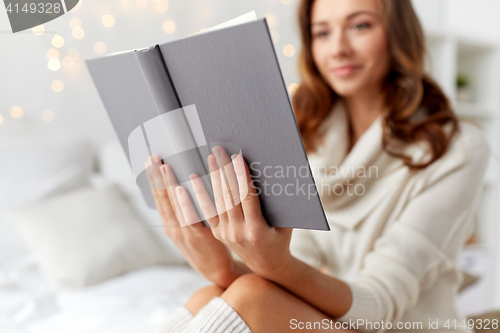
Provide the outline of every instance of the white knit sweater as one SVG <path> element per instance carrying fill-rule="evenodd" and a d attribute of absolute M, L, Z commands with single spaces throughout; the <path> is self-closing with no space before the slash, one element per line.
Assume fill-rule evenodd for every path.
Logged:
<path fill-rule="evenodd" d="M 376 119 L 347 155 L 348 117 L 342 102 L 338 102 L 321 127 L 325 132 L 325 141 L 317 153 L 309 155 L 309 160 L 321 197 L 331 230 L 321 231 L 294 229 L 291 242 L 291 251 L 294 256 L 319 269 L 326 265 L 329 274 L 347 282 L 353 294 L 353 302 L 347 313 L 336 320 L 346 322 L 363 319 L 372 323 L 378 322 L 391 323 L 393 331 L 413 331 L 418 327 L 398 329 L 398 322 L 422 323 L 423 331 L 470 332 L 460 327 L 463 318 L 455 307 L 457 292 L 463 277 L 456 263 L 457 256 L 473 231 L 473 218 L 490 154 L 490 150 L 480 130 L 470 123 L 460 122 L 460 133 L 452 142 L 447 153 L 428 167 L 418 172 L 410 172 L 401 159 L 390 156 L 382 150 L 382 116 Z M 428 156 L 422 144 L 401 148 L 416 161 L 423 161 Z M 362 325 L 357 328 L 367 332 L 390 330 Z M 352 183 L 350 194 L 346 190 L 340 195 L 341 184 Z M 439 329 L 429 329 L 429 320 L 433 323 L 438 321 Z M 328 193 L 328 188 L 338 194 Z M 371 165 L 371 177 L 367 173 Z"/>

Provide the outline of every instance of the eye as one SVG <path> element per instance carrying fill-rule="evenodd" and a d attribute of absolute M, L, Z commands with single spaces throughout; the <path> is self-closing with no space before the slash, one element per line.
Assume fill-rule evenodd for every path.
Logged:
<path fill-rule="evenodd" d="M 355 30 L 364 30 L 372 26 L 371 25 L 371 24 L 367 22 L 364 22 L 362 23 L 355 24 L 351 27 Z"/>
<path fill-rule="evenodd" d="M 320 31 L 316 33 L 315 32 L 314 37 L 319 38 L 325 37 L 327 36 L 329 32 L 327 31 Z"/>

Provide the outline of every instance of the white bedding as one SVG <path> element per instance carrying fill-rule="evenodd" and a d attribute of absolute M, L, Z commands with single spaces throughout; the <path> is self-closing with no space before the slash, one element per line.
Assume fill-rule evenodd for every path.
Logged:
<path fill-rule="evenodd" d="M 145 226 L 155 233 L 164 245 L 164 254 L 174 263 L 185 263 L 184 258 L 169 239 L 163 235 L 160 218 L 157 212 L 147 207 L 142 196 L 131 175 L 129 165 L 123 150 L 117 140 L 90 149 L 85 139 L 60 138 L 42 139 L 38 137 L 29 137 L 1 143 L 0 150 L 3 157 L 0 164 L 0 205 L 0 333 L 154 333 L 174 308 L 185 303 L 193 292 L 210 283 L 187 266 L 150 266 L 74 292 L 53 292 L 45 282 L 25 245 L 3 217 L 4 209 L 10 209 L 12 205 L 27 205 L 52 196 L 66 194 L 90 183 L 98 188 L 110 183 L 117 184 L 126 194 L 127 198 L 142 218 Z M 28 162 L 37 159 L 36 168 Z M 93 170 L 97 156 L 99 168 Z M 100 153 L 95 157 L 95 151 Z"/>
<path fill-rule="evenodd" d="M 188 266 L 150 266 L 74 292 L 53 292 L 48 287 L 31 259 L 27 257 L 14 263 L 0 264 L 0 332 L 7 333 L 153 333 L 176 307 L 185 303 L 193 292 L 210 283 Z"/>

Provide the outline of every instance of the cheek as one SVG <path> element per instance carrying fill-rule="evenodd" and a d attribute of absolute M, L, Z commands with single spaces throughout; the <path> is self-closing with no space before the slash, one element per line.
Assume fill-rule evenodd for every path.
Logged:
<path fill-rule="evenodd" d="M 327 65 L 328 64 L 327 60 L 327 49 L 326 47 L 322 45 L 317 43 L 313 43 L 311 47 L 312 54 L 313 60 L 316 66 L 321 73 Z"/>
<path fill-rule="evenodd" d="M 357 52 L 363 59 L 370 68 L 374 70 L 381 70 L 386 68 L 387 60 L 389 56 L 386 37 L 383 31 L 377 31 L 368 36 L 364 36 L 356 41 L 356 47 Z"/>

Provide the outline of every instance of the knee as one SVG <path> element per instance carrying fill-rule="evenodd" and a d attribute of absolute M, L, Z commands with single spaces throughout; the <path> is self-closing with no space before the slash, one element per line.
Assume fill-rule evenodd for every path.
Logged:
<path fill-rule="evenodd" d="M 278 289 L 281 288 L 274 283 L 253 273 L 249 273 L 241 276 L 234 281 L 224 292 L 221 297 L 227 301 L 230 304 L 236 307 L 247 304 L 255 304 L 262 300 L 266 299 L 269 295 Z"/>
<path fill-rule="evenodd" d="M 253 273 L 248 273 L 250 274 L 245 274 L 236 279 L 230 286 L 228 289 L 237 289 L 238 291 L 245 292 L 245 291 L 253 293 L 266 292 L 278 286 L 270 281 L 260 276 Z"/>
<path fill-rule="evenodd" d="M 202 288 L 194 293 L 193 294 L 185 305 L 186 308 L 194 315 L 196 315 L 200 309 L 204 307 L 212 298 L 220 296 L 224 292 L 223 288 L 216 285 L 211 285 L 206 287 Z"/>

